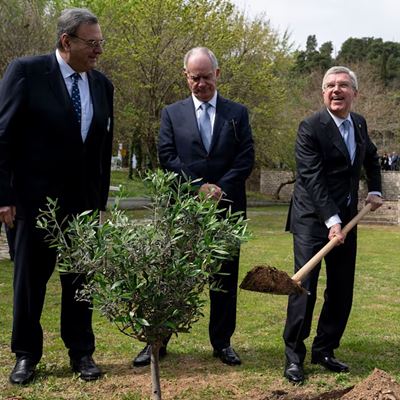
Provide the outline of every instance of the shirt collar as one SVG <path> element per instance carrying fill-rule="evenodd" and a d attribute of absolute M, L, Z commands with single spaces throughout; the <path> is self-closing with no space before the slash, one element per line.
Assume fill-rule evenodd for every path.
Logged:
<path fill-rule="evenodd" d="M 350 126 L 353 126 L 353 124 L 350 113 L 348 115 L 345 119 L 338 117 L 332 113 L 331 112 L 328 108 L 327 110 L 329 114 L 330 114 L 333 119 L 335 123 L 338 127 L 344 122 L 342 121 L 348 120 L 350 122 Z"/>
<path fill-rule="evenodd" d="M 72 68 L 68 63 L 67 64 L 63 58 L 62 58 L 58 49 L 56 49 L 56 58 L 60 68 L 60 70 L 64 79 L 68 78 L 76 72 Z M 79 74 L 83 80 L 87 80 L 87 74 L 88 73 L 84 72 L 83 73 L 79 73 Z"/>
<path fill-rule="evenodd" d="M 216 109 L 217 97 L 217 92 L 216 90 L 213 96 L 207 103 L 208 103 L 214 107 L 214 109 Z M 194 103 L 195 109 L 196 110 L 198 110 L 199 106 L 205 102 L 199 100 L 199 99 L 195 97 L 193 93 L 192 94 L 192 98 Z"/>

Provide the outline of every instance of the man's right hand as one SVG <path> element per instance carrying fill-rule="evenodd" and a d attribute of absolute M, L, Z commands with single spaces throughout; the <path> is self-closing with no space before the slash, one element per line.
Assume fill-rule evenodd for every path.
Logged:
<path fill-rule="evenodd" d="M 336 236 L 339 240 L 338 245 L 341 244 L 343 244 L 345 239 L 345 235 L 343 233 L 341 228 L 341 224 L 334 224 L 329 230 L 328 239 L 331 240 L 335 238 Z"/>
<path fill-rule="evenodd" d="M 0 222 L 1 222 L 5 223 L 8 227 L 13 228 L 16 211 L 16 207 L 14 206 L 2 206 L 4 207 L 0 207 Z"/>

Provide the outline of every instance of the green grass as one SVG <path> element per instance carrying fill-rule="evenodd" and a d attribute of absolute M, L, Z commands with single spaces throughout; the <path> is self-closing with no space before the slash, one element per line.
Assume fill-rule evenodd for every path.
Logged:
<path fill-rule="evenodd" d="M 131 179 L 128 178 L 128 171 L 124 169 L 125 170 L 113 170 L 111 173 L 111 180 L 110 185 L 117 187 L 121 185 L 123 188 L 125 197 L 142 197 L 146 195 L 147 191 L 144 185 L 143 180 L 136 176 Z M 110 196 L 113 197 L 116 195 L 116 192 L 111 190 L 110 192 Z"/>
<path fill-rule="evenodd" d="M 123 188 L 125 197 L 142 197 L 147 195 L 148 191 L 142 179 L 135 175 L 132 180 L 128 178 L 128 170 L 124 169 L 119 170 L 113 170 L 111 173 L 111 180 L 110 185 L 113 187 L 118 187 L 121 185 Z M 264 195 L 258 192 L 248 191 L 247 195 L 249 199 L 256 200 L 271 200 L 271 196 Z M 117 193 L 113 190 L 110 190 L 110 197 L 114 197 Z"/>
<path fill-rule="evenodd" d="M 360 226 L 354 305 L 341 346 L 336 353 L 338 358 L 349 363 L 351 370 L 350 374 L 332 374 L 310 363 L 308 354 L 304 368 L 308 378 L 303 387 L 293 387 L 282 377 L 284 358 L 282 335 L 286 314 L 287 297 L 243 291 L 239 291 L 237 328 L 232 343 L 242 358 L 243 366 L 233 368 L 223 365 L 212 357 L 208 336 L 208 308 L 205 315 L 194 327 L 192 332 L 171 340 L 168 357 L 161 361 L 161 376 L 164 399 L 185 400 L 247 399 L 256 400 L 267 399 L 273 390 L 282 390 L 293 395 L 306 396 L 353 385 L 367 377 L 375 367 L 385 370 L 400 382 L 400 334 L 399 257 L 400 227 Z M 31 400 L 86 399 L 107 400 L 111 399 L 134 400 L 148 399 L 150 394 L 150 368 L 131 368 L 130 363 L 135 354 L 142 348 L 142 344 L 119 333 L 115 327 L 96 313 L 94 322 L 97 344 L 95 358 L 106 374 L 99 382 L 83 383 L 70 372 L 67 353 L 59 336 L 59 281 L 56 273 L 50 281 L 42 319 L 45 335 L 44 355 L 39 366 L 37 379 L 30 385 L 22 388 L 8 384 L 8 376 L 15 361 L 9 349 L 12 314 L 12 265 L 4 260 L 0 265 L 0 399 L 13 398 Z M 240 281 L 251 267 L 258 264 L 272 265 L 291 274 L 293 261 L 291 235 L 283 231 L 287 207 L 276 206 L 249 210 L 251 238 L 242 248 Z M 312 338 L 320 308 L 325 276 L 322 272 L 319 284 L 319 295 L 314 316 Z M 311 339 L 306 342 L 309 349 Z"/>

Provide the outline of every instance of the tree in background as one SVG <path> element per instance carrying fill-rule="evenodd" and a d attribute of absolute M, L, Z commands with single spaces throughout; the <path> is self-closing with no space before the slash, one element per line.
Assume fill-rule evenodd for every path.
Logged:
<path fill-rule="evenodd" d="M 21 56 L 45 53 L 49 52 L 50 49 L 55 47 L 55 31 L 56 25 L 54 16 L 57 4 L 57 1 L 35 0 L 0 0 L 0 61 L 0 76 L 4 73 L 6 66 L 15 58 Z"/>
<path fill-rule="evenodd" d="M 271 165 L 277 162 L 279 155 L 277 138 L 287 133 L 287 118 L 282 118 L 282 109 L 291 93 L 285 79 L 291 65 L 290 45 L 287 37 L 280 38 L 263 18 L 249 20 L 228 0 L 129 0 L 122 3 L 111 0 L 93 0 L 83 2 L 99 16 L 104 34 L 107 39 L 107 48 L 102 56 L 101 65 L 116 87 L 116 139 L 132 149 L 138 160 L 139 169 L 154 168 L 158 165 L 156 144 L 161 111 L 164 106 L 189 95 L 183 73 L 183 56 L 191 47 L 206 46 L 213 50 L 219 60 L 222 73 L 219 88 L 222 95 L 245 104 L 249 107 L 254 135 L 259 151 L 257 152 L 259 165 Z"/>
<path fill-rule="evenodd" d="M 396 89 L 400 89 L 400 43 L 388 41 L 386 42 L 379 38 L 364 37 L 366 38 L 348 38 L 343 44 L 336 60 L 341 63 L 348 63 L 352 64 L 357 63 L 370 64 L 376 68 L 376 72 L 384 84 Z"/>
<path fill-rule="evenodd" d="M 295 54 L 295 72 L 303 73 L 310 73 L 316 70 L 325 70 L 333 65 L 333 60 L 332 55 L 333 47 L 332 42 L 326 42 L 321 45 L 319 49 L 317 40 L 316 35 L 310 35 L 307 37 L 306 48 L 303 52 L 298 50 Z"/>

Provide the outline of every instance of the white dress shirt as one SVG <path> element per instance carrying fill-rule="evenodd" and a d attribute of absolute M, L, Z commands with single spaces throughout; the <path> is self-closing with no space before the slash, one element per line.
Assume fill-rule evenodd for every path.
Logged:
<path fill-rule="evenodd" d="M 82 79 L 78 79 L 78 85 L 80 93 L 81 103 L 81 133 L 82 141 L 85 142 L 88 133 L 93 116 L 93 105 L 91 100 L 88 77 L 86 72 L 79 73 Z M 73 81 L 71 76 L 76 72 L 67 64 L 61 56 L 57 48 L 56 53 L 56 57 L 65 83 L 69 94 L 71 95 L 72 89 L 72 85 Z"/>
<path fill-rule="evenodd" d="M 216 90 L 213 96 L 207 103 L 211 105 L 211 107 L 208 107 L 208 115 L 209 113 L 211 123 L 212 131 L 213 132 L 214 125 L 216 113 L 217 92 Z M 199 121 L 200 111 L 201 111 L 200 107 L 204 102 L 197 99 L 192 93 L 192 96 L 196 113 L 197 122 L 199 127 Z"/>

